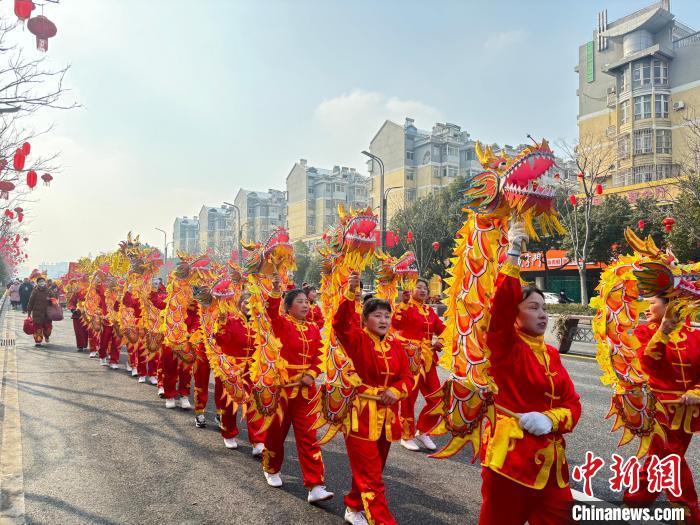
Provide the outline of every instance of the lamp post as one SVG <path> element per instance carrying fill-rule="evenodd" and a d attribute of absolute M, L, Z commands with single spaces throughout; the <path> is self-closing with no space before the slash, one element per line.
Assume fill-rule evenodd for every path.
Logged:
<path fill-rule="evenodd" d="M 155 229 L 163 233 L 164 237 L 164 261 L 167 262 L 167 234 L 165 230 L 161 229 L 156 227 Z"/>
<path fill-rule="evenodd" d="M 381 200 L 380 219 L 380 248 L 383 252 L 385 245 L 386 215 L 386 203 L 384 195 L 384 165 L 382 160 L 377 156 L 365 150 L 364 149 L 361 153 L 379 164 L 380 170 L 380 190 L 379 192 Z"/>
<path fill-rule="evenodd" d="M 242 264 L 243 253 L 242 252 L 242 243 L 241 245 L 242 237 L 242 231 L 241 214 L 240 209 L 237 205 L 229 203 L 224 201 L 223 204 L 228 206 L 235 210 L 237 215 L 238 229 L 238 252 L 239 264 Z"/>

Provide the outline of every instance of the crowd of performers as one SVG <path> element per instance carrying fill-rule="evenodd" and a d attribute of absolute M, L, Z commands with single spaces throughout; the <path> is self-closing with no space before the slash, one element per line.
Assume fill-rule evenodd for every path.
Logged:
<path fill-rule="evenodd" d="M 238 411 L 245 419 L 254 456 L 260 456 L 267 484 L 281 488 L 285 437 L 293 427 L 302 475 L 310 504 L 333 498 L 326 486 L 322 447 L 340 432 L 344 436 L 353 482 L 345 496 L 345 520 L 350 523 L 395 524 L 385 492 L 383 472 L 392 441 L 410 450 L 428 450 L 435 459 L 452 456 L 469 444 L 482 466 L 482 504 L 479 523 L 489 525 L 570 523 L 572 498 L 565 440 L 581 418 L 581 401 L 556 349 L 543 341 L 548 322 L 543 291 L 520 280 L 519 258 L 529 239 L 537 236 L 532 219 L 544 233 L 560 229 L 546 192 L 526 186 L 554 164 L 546 140 L 507 160 L 477 146 L 478 157 L 489 170 L 475 178 L 465 195 L 467 219 L 457 236 L 442 320 L 427 303 L 427 286 L 410 251 L 397 259 L 376 249 L 373 232 L 378 222 L 371 210 L 340 212 L 340 225 L 323 238 L 320 287 L 295 287 L 291 277 L 295 265 L 292 245 L 282 227 L 263 243 L 245 245 L 248 255 L 244 263 L 217 264 L 205 256 L 178 254 L 180 262 L 168 275 L 166 287 L 158 277 L 162 263 L 158 252 L 129 237 L 114 254 L 80 262 L 63 280 L 68 291 L 78 349 L 90 352 L 105 367 L 118 368 L 122 344 L 128 349 L 127 369 L 142 382 L 154 383 L 167 408 L 192 409 L 188 396 L 194 381 L 194 424 L 204 428 L 210 373 L 214 373 L 217 420 L 225 447 L 237 449 Z M 604 272 L 593 303 L 599 312 L 593 322 L 605 383 L 613 386 L 611 413 L 624 434 L 620 444 L 639 439 L 638 456 L 684 454 L 700 425 L 700 338 L 687 319 L 700 306 L 700 292 L 689 272 L 700 273 L 700 267 L 679 266 L 670 253 L 627 232 L 635 256 L 621 258 Z M 691 471 L 682 460 L 682 495 L 668 495 L 670 501 L 685 507 L 689 523 L 699 523 L 698 503 Z M 640 489 L 623 497 L 629 505 L 649 504 L 658 494 Z M 360 276 L 371 264 L 375 278 L 373 295 L 362 296 Z M 451 438 L 439 451 L 432 438 L 442 433 Z M 415 404 L 419 393 L 426 402 L 416 421 Z M 648 325 L 638 324 L 638 315 L 647 307 Z M 450 373 L 441 384 L 438 364 Z"/>

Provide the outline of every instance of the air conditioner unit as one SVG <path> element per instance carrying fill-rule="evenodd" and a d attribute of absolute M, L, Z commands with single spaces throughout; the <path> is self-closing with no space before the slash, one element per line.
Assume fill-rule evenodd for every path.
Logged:
<path fill-rule="evenodd" d="M 685 104 L 684 101 L 675 101 L 672 106 L 675 111 L 677 111 L 681 110 L 685 108 Z"/>

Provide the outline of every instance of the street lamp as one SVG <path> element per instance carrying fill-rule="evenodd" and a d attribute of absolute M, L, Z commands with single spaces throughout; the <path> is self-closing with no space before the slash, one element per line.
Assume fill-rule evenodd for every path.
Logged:
<path fill-rule="evenodd" d="M 155 229 L 163 233 L 164 237 L 164 261 L 167 262 L 167 235 L 166 231 L 156 227 Z"/>
<path fill-rule="evenodd" d="M 236 210 L 237 215 L 238 229 L 238 252 L 239 264 L 242 264 L 242 260 L 243 256 L 242 247 L 241 240 L 242 242 L 242 233 L 241 214 L 240 209 L 237 205 L 229 203 L 224 201 L 223 204 L 228 206 Z"/>
<path fill-rule="evenodd" d="M 385 245 L 386 215 L 386 201 L 384 195 L 384 165 L 382 160 L 377 156 L 365 150 L 364 149 L 361 153 L 379 164 L 380 170 L 380 190 L 379 192 L 381 200 L 380 221 L 380 248 L 383 252 Z"/>

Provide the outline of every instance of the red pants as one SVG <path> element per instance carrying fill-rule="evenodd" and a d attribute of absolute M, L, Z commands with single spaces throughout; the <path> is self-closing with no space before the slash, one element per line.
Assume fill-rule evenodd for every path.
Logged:
<path fill-rule="evenodd" d="M 672 430 L 665 428 L 666 436 L 666 442 L 656 434 L 649 448 L 646 460 L 640 472 L 640 486 L 638 491 L 633 494 L 625 492 L 623 499 L 626 504 L 636 506 L 653 503 L 661 493 L 648 491 L 648 474 L 647 469 L 651 456 L 655 455 L 662 459 L 671 454 L 676 454 L 680 456 L 681 460 L 680 480 L 682 493 L 680 497 L 675 496 L 666 490 L 666 496 L 669 501 L 683 506 L 690 512 L 691 519 L 685 522 L 691 524 L 700 524 L 700 511 L 698 505 L 698 497 L 695 487 L 692 472 L 685 458 L 685 453 L 694 435 L 687 433 L 682 429 Z"/>
<path fill-rule="evenodd" d="M 72 318 L 73 325 L 76 341 L 76 347 L 80 350 L 84 350 L 88 345 L 88 334 L 87 330 L 85 326 L 80 318 Z"/>
<path fill-rule="evenodd" d="M 100 334 L 88 329 L 87 334 L 88 332 L 88 345 L 90 352 L 94 352 L 98 351 L 100 344 Z"/>
<path fill-rule="evenodd" d="M 284 459 L 284 442 L 291 425 L 294 429 L 296 446 L 304 484 L 308 488 L 324 484 L 324 466 L 320 448 L 316 443 L 317 439 L 316 432 L 310 428 L 315 419 L 309 415 L 313 404 L 302 397 L 303 390 L 296 397 L 287 401 L 283 409 L 281 418 L 276 418 L 268 430 L 265 440 L 265 449 L 263 453 L 263 469 L 269 473 L 278 473 L 281 469 Z M 315 389 L 309 389 L 309 397 L 312 398 L 315 393 Z"/>
<path fill-rule="evenodd" d="M 103 359 L 107 358 L 109 355 L 109 360 L 110 364 L 118 364 L 120 360 L 120 340 L 115 335 L 112 325 L 104 324 L 100 337 L 99 352 L 99 357 Z"/>
<path fill-rule="evenodd" d="M 351 435 L 345 438 L 346 447 L 352 473 L 352 487 L 349 493 L 345 496 L 344 501 L 347 506 L 357 511 L 364 509 L 368 522 L 380 525 L 395 524 L 396 522 L 388 507 L 382 475 L 391 444 L 384 435 L 377 441 L 371 441 L 355 437 Z"/>
<path fill-rule="evenodd" d="M 227 439 L 236 437 L 239 433 L 237 422 L 236 414 L 233 403 L 227 403 L 225 392 L 220 379 L 215 378 L 215 396 L 217 411 L 221 419 L 221 426 L 220 430 L 222 438 Z M 248 439 L 251 444 L 264 443 L 266 438 L 266 432 L 260 431 L 264 420 L 262 418 L 251 424 L 253 418 L 254 402 L 248 406 L 248 413 L 246 417 L 248 435 Z"/>
<path fill-rule="evenodd" d="M 133 365 L 137 370 L 138 376 L 156 376 L 159 368 L 158 357 L 155 357 L 148 362 L 142 343 L 140 342 L 135 346 L 134 350 L 135 364 Z"/>
<path fill-rule="evenodd" d="M 542 489 L 529 488 L 492 471 L 487 468 L 482 468 L 482 503 L 478 525 L 522 525 L 527 522 L 531 525 L 556 525 L 573 523 L 571 512 L 573 498 L 569 487 L 561 488 L 557 485 L 556 474 L 552 468 L 547 485 Z"/>
<path fill-rule="evenodd" d="M 426 374 L 424 378 L 421 376 L 413 390 L 405 399 L 400 402 L 400 414 L 403 426 L 403 439 L 411 439 L 415 436 L 416 430 L 416 426 L 414 418 L 415 414 L 415 405 L 419 390 L 426 399 L 426 404 L 421 411 L 418 420 L 417 430 L 422 433 L 428 433 L 439 423 L 440 417 L 436 415 L 430 415 L 429 412 L 433 410 L 439 402 L 438 398 L 428 399 L 427 396 L 436 392 L 441 387 L 435 364 Z"/>
<path fill-rule="evenodd" d="M 204 349 L 204 345 L 200 345 L 194 349 L 195 361 L 193 365 L 194 387 L 194 406 L 195 414 L 204 414 L 208 400 L 210 372 L 210 365 Z M 217 409 L 218 407 L 218 400 L 217 398 Z"/>
<path fill-rule="evenodd" d="M 33 338 L 34 336 L 35 343 L 41 343 L 44 337 L 48 339 L 52 332 L 52 321 L 47 321 L 42 325 L 35 325 L 34 333 Z"/>
<path fill-rule="evenodd" d="M 163 345 L 161 352 L 161 356 L 163 371 L 163 385 L 166 399 L 172 399 L 178 396 L 185 397 L 189 396 L 192 377 L 191 371 L 192 367 L 185 364 L 175 357 L 170 347 Z"/>

